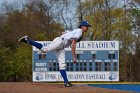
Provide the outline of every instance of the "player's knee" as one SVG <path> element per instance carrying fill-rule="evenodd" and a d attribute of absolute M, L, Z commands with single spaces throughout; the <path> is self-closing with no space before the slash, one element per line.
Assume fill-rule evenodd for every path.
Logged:
<path fill-rule="evenodd" d="M 62 70 L 66 68 L 66 64 L 64 62 L 63 64 L 59 64 L 59 69 Z"/>
<path fill-rule="evenodd" d="M 43 46 L 40 50 L 42 51 L 40 52 L 46 53 L 47 52 L 47 48 L 46 50 Z"/>
<path fill-rule="evenodd" d="M 53 41 L 53 42 L 57 41 L 60 37 L 56 37 Z"/>

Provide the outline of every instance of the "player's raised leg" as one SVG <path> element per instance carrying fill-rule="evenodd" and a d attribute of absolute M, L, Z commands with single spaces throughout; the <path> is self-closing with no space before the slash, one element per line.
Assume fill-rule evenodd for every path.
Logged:
<path fill-rule="evenodd" d="M 47 52 L 43 49 L 43 45 L 40 43 L 34 41 L 30 39 L 29 38 L 28 36 L 24 36 L 20 38 L 19 41 L 20 42 L 28 43 L 29 44 L 34 46 L 39 49 L 43 52 Z"/>

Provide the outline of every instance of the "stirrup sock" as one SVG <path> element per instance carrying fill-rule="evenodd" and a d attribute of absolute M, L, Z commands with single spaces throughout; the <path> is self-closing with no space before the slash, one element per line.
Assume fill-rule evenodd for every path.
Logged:
<path fill-rule="evenodd" d="M 40 49 L 44 46 L 42 44 L 34 41 L 30 39 L 28 39 L 28 43 L 31 45 L 35 46 L 36 48 Z"/>
<path fill-rule="evenodd" d="M 60 72 L 62 76 L 65 83 L 68 82 L 66 71 L 65 69 L 61 70 L 60 71 Z"/>

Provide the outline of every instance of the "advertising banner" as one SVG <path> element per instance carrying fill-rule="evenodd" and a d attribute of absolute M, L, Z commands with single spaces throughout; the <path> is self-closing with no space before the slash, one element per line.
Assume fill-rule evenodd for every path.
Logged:
<path fill-rule="evenodd" d="M 119 81 L 119 73 L 117 72 L 67 72 L 67 76 L 70 82 L 71 81 Z M 43 73 L 39 72 L 33 72 L 33 81 L 37 82 L 44 81 L 63 81 L 61 76 L 60 73 L 61 72 L 41 72 Z"/>

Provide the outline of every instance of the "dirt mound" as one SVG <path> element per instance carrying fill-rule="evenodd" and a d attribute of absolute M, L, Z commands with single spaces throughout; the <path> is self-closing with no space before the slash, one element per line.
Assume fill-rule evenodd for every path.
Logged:
<path fill-rule="evenodd" d="M 63 84 L 51 83 L 40 83 L 24 82 L 1 82 L 0 85 L 0 93 L 131 93 L 133 92 L 123 91 L 117 90 L 107 89 L 92 87 L 87 86 L 83 85 L 77 85 L 77 84 L 72 87 L 64 87 Z"/>

